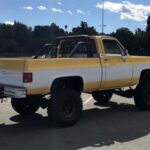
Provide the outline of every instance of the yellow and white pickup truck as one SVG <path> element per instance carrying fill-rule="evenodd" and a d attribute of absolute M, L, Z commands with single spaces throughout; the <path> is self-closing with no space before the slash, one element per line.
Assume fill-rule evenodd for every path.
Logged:
<path fill-rule="evenodd" d="M 114 93 L 128 97 L 134 96 L 135 103 L 138 109 L 143 110 L 150 110 L 150 57 L 134 56 L 130 56 L 127 51 L 118 40 L 112 37 L 104 36 L 90 36 L 85 35 L 79 36 L 58 37 L 53 45 L 45 45 L 45 47 L 50 46 L 48 50 L 45 48 L 37 53 L 33 58 L 0 58 L 0 89 L 2 97 L 11 97 L 11 101 L 13 109 L 22 115 L 31 114 L 35 113 L 39 107 L 48 108 L 48 115 L 51 121 L 56 124 L 66 126 L 72 125 L 77 122 L 80 117 L 82 110 L 82 106 L 81 93 L 84 92 L 91 93 L 94 99 L 100 103 L 105 103 L 109 101 Z M 121 90 L 125 87 L 129 87 L 127 91 Z M 47 95 L 51 95 L 46 100 L 45 96 Z M 135 85 L 137 85 L 135 89 L 130 88 Z"/>

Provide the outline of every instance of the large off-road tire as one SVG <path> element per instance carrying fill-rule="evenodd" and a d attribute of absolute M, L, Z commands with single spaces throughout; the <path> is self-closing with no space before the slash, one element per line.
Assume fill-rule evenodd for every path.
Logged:
<path fill-rule="evenodd" d="M 14 110 L 18 113 L 22 115 L 31 115 L 35 113 L 39 108 L 38 102 L 37 104 L 34 100 L 34 97 L 26 97 L 28 98 L 23 98 L 19 99 L 13 98 L 11 100 L 11 104 Z"/>
<path fill-rule="evenodd" d="M 92 92 L 92 95 L 95 101 L 102 103 L 107 103 L 111 98 L 113 94 L 113 91 L 112 90 L 108 90 L 106 91 L 96 91 Z"/>
<path fill-rule="evenodd" d="M 51 101 L 48 108 L 48 116 L 50 120 L 50 123 L 55 126 L 70 126 L 76 123 L 80 117 L 82 112 L 82 101 L 79 93 L 70 89 L 64 89 L 60 91 L 57 91 L 54 93 L 52 95 Z"/>
<path fill-rule="evenodd" d="M 134 100 L 136 105 L 139 110 L 150 110 L 150 82 L 144 82 L 142 83 L 141 83 L 136 87 L 134 95 Z"/>

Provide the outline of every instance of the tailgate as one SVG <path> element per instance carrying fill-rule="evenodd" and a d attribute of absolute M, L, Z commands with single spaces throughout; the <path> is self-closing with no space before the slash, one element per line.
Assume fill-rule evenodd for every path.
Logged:
<path fill-rule="evenodd" d="M 0 61 L 0 84 L 8 85 L 12 86 L 16 86 L 20 87 L 23 86 L 23 73 L 25 61 L 26 60 L 22 58 L 16 59 L 18 58 L 1 58 Z"/>

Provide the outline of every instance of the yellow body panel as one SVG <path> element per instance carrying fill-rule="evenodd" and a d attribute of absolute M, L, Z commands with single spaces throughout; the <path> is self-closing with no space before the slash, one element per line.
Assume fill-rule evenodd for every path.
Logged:
<path fill-rule="evenodd" d="M 44 94 L 42 95 L 49 93 L 50 91 L 49 87 L 41 87 L 39 88 L 27 88 L 27 95 L 33 95 Z"/>
<path fill-rule="evenodd" d="M 98 58 L 94 59 L 96 58 L 53 58 L 55 59 L 51 58 L 53 59 L 27 59 L 25 65 L 24 71 L 28 71 L 27 72 L 31 71 L 35 71 L 50 70 L 58 70 L 69 69 L 82 68 L 80 69 L 85 68 L 94 67 L 98 67 L 100 66 L 100 62 Z"/>
<path fill-rule="evenodd" d="M 86 92 L 90 91 L 94 91 L 98 89 L 99 89 L 100 85 L 100 83 L 98 82 L 88 82 L 90 83 L 85 83 L 84 86 L 84 91 Z"/>
<path fill-rule="evenodd" d="M 136 78 L 132 80 L 134 81 L 129 83 L 131 84 L 125 84 L 128 83 L 129 79 L 128 78 L 126 79 L 122 79 L 118 80 L 120 79 L 116 80 L 107 80 L 105 84 L 108 85 L 106 87 L 102 88 L 103 90 L 108 89 L 112 89 L 124 87 L 130 87 L 135 85 L 138 84 L 138 79 Z"/>
<path fill-rule="evenodd" d="M 11 70 L 15 71 L 13 70 L 18 71 L 23 71 L 24 69 L 25 62 L 26 60 L 22 58 L 23 59 L 19 58 L 20 59 L 14 58 L 0 58 L 0 70 Z"/>

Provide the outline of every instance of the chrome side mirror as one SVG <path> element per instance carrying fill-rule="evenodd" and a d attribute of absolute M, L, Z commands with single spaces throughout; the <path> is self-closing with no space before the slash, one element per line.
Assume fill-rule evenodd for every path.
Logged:
<path fill-rule="evenodd" d="M 123 49 L 122 54 L 122 56 L 127 56 L 128 54 L 128 53 L 127 49 Z"/>
<path fill-rule="evenodd" d="M 127 55 L 120 57 L 123 59 L 121 60 L 125 62 L 127 58 Z"/>

